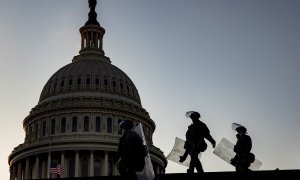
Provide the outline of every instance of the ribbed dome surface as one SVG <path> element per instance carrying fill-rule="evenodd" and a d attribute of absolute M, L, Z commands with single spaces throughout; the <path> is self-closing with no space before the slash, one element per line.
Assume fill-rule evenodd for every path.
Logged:
<path fill-rule="evenodd" d="M 85 57 L 82 55 L 77 56 L 79 57 L 75 57 L 72 63 L 68 64 L 60 69 L 52 75 L 44 87 L 40 96 L 39 103 L 45 102 L 54 98 L 58 98 L 68 94 L 75 94 L 80 95 L 80 92 L 84 93 L 88 93 L 90 92 L 97 96 L 101 96 L 109 94 L 115 97 L 120 97 L 132 100 L 140 104 L 140 98 L 137 90 L 135 86 L 129 77 L 121 70 L 117 67 L 111 64 L 108 58 L 104 56 L 100 58 L 97 56 L 93 56 Z"/>

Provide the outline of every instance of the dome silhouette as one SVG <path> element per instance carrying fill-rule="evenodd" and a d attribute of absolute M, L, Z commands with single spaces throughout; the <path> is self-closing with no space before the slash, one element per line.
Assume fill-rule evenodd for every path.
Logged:
<path fill-rule="evenodd" d="M 141 122 L 154 170 L 156 174 L 163 174 L 167 165 L 167 160 L 162 151 L 153 144 L 152 140 L 152 136 L 155 130 L 155 124 L 148 113 L 142 106 L 138 91 L 131 79 L 120 69 L 111 63 L 110 59 L 104 55 L 103 46 L 103 36 L 105 31 L 96 20 L 97 15 L 94 10 L 89 13 L 89 22 L 79 29 L 81 36 L 81 49 L 78 55 L 73 58 L 72 62 L 64 66 L 58 70 L 52 75 L 44 86 L 40 95 L 38 104 L 32 109 L 27 117 L 23 121 L 23 126 L 25 133 L 25 139 L 23 143 L 14 148 L 8 159 L 12 179 L 45 179 L 57 177 L 57 175 L 50 172 L 52 164 L 58 164 L 64 166 L 64 173 L 59 175 L 62 179 L 63 177 L 112 176 L 119 175 L 117 168 L 113 163 L 114 157 L 122 131 L 117 125 L 124 120 L 131 120 L 135 126 Z M 97 1 L 89 1 L 89 3 L 94 3 Z"/>
<path fill-rule="evenodd" d="M 137 90 L 135 86 L 131 80 L 122 70 L 115 66 L 111 64 L 108 58 L 103 56 L 87 55 L 82 55 L 74 58 L 73 62 L 63 67 L 53 74 L 48 81 L 44 87 L 41 94 L 40 98 L 39 103 L 43 103 L 52 100 L 62 98 L 67 98 L 77 96 L 79 91 L 85 93 L 85 96 L 104 97 L 108 95 L 113 96 L 117 99 L 127 100 L 133 102 L 137 104 L 142 104 Z"/>

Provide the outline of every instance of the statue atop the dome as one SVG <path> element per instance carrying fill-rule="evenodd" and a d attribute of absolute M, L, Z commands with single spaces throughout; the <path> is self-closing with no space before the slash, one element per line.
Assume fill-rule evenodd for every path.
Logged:
<path fill-rule="evenodd" d="M 96 25 L 100 26 L 99 22 L 97 20 L 97 13 L 95 11 L 96 3 L 97 5 L 97 0 L 88 0 L 90 11 L 88 14 L 89 17 L 87 22 L 84 24 L 87 25 L 93 24 L 91 25 Z"/>
<path fill-rule="evenodd" d="M 89 5 L 91 11 L 95 11 L 96 3 L 97 5 L 97 0 L 90 0 L 88 1 Z"/>

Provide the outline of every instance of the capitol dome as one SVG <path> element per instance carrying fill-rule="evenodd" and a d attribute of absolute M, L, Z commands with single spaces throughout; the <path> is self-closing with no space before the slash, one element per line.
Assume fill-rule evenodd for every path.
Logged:
<path fill-rule="evenodd" d="M 82 96 L 106 97 L 109 96 L 120 99 L 139 105 L 141 104 L 140 98 L 137 90 L 135 86 L 129 77 L 121 70 L 117 67 L 111 64 L 109 58 L 99 55 L 90 54 L 87 54 L 74 57 L 73 62 L 63 67 L 53 74 L 46 84 L 43 89 L 40 97 L 39 104 L 44 103 L 53 99 L 66 98 L 78 96 L 79 91 Z"/>
<path fill-rule="evenodd" d="M 149 114 L 142 106 L 138 91 L 131 79 L 120 69 L 111 63 L 111 60 L 105 56 L 103 49 L 103 36 L 105 31 L 96 20 L 97 15 L 95 11 L 95 1 L 89 1 L 90 5 L 89 19 L 84 26 L 80 28 L 81 40 L 81 48 L 79 55 L 75 56 L 71 62 L 54 73 L 43 87 L 38 104 L 32 108 L 29 114 L 23 121 L 23 126 L 25 133 L 25 139 L 23 143 L 14 148 L 8 159 L 11 179 L 15 180 L 32 179 L 42 179 L 53 178 L 109 176 L 120 175 L 113 161 L 122 132 L 118 125 L 123 120 L 131 120 L 135 125 L 142 124 L 145 137 L 148 147 L 154 171 L 157 174 L 163 174 L 167 165 L 167 160 L 162 151 L 153 144 L 152 137 L 155 130 L 155 122 L 151 119 Z M 58 164 L 63 168 L 63 172 L 51 172 L 52 164 Z"/>

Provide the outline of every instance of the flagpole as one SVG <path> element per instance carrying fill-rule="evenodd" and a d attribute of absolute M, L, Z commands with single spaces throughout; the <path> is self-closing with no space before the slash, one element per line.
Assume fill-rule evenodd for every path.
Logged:
<path fill-rule="evenodd" d="M 50 178 L 50 174 L 51 162 L 51 143 L 52 137 L 50 134 L 49 142 L 50 140 L 49 147 L 48 162 L 48 166 L 47 173 L 48 171 L 47 175 L 47 178 Z"/>

